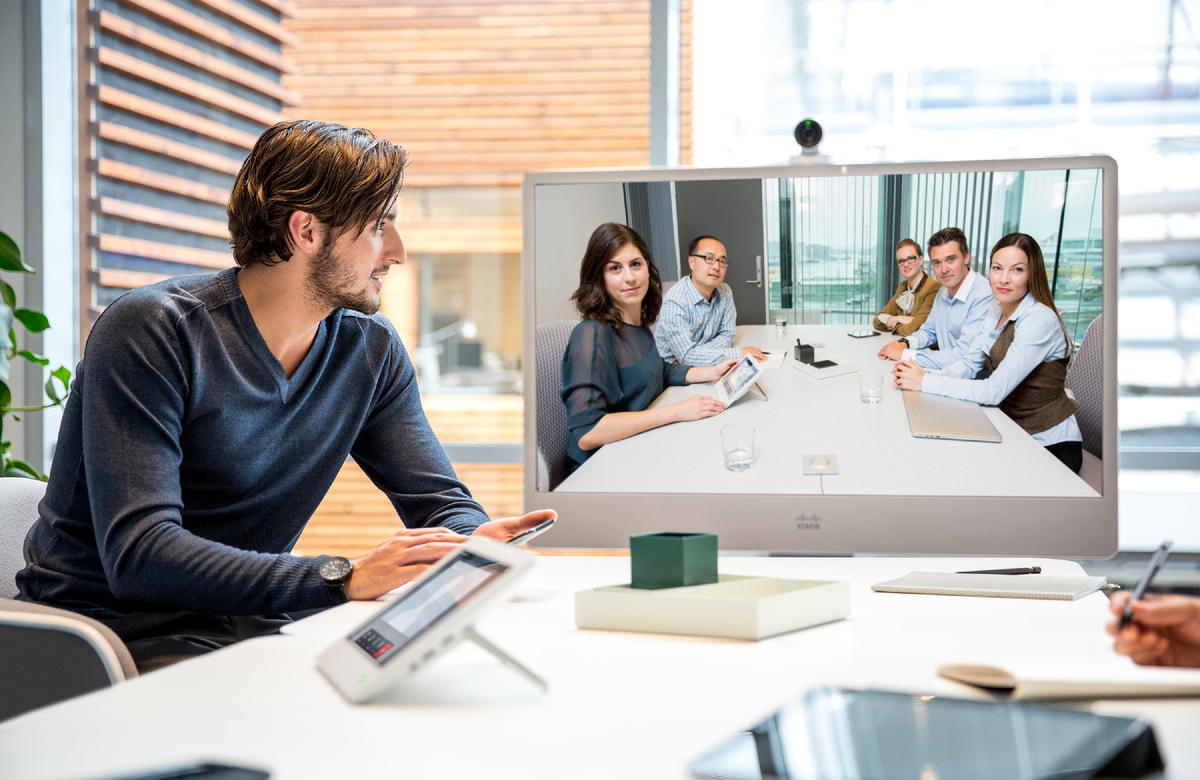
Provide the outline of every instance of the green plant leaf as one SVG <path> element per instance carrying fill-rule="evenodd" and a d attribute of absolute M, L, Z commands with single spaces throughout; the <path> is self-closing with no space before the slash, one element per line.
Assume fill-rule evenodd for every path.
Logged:
<path fill-rule="evenodd" d="M 14 240 L 6 233 L 0 230 L 0 270 L 13 271 L 27 273 L 36 273 L 35 269 L 24 264 L 20 256 L 20 251 Z"/>
<path fill-rule="evenodd" d="M 44 356 L 40 355 L 29 350 L 19 350 L 16 354 L 30 362 L 43 366 L 49 365 L 49 359 Z"/>
<path fill-rule="evenodd" d="M 16 459 L 9 459 L 6 464 L 4 476 L 9 477 L 25 477 L 39 480 L 46 481 L 46 476 L 41 474 L 34 469 L 26 462 Z"/>
<path fill-rule="evenodd" d="M 0 380 L 0 410 L 4 409 L 11 405 L 11 392 L 5 380 Z M 0 424 L 2 424 L 2 413 L 0 413 Z"/>
<path fill-rule="evenodd" d="M 69 387 L 71 376 L 71 372 L 65 366 L 61 366 L 50 373 L 50 378 L 46 381 L 44 386 L 47 396 L 56 404 L 62 404 L 65 400 L 69 392 Z"/>
<path fill-rule="evenodd" d="M 41 312 L 30 309 L 21 308 L 14 311 L 15 318 L 23 324 L 28 331 L 35 333 L 39 333 L 44 331 L 50 327 L 49 319 Z"/>
<path fill-rule="evenodd" d="M 16 298 L 15 291 L 12 286 L 0 279 L 0 303 L 10 308 L 16 308 Z"/>

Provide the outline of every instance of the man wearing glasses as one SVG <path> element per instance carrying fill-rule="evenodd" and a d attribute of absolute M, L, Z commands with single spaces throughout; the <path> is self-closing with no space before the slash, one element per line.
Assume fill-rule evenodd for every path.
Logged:
<path fill-rule="evenodd" d="M 941 283 L 942 290 L 935 298 L 930 317 L 911 335 L 885 345 L 878 354 L 881 359 L 912 360 L 925 369 L 939 369 L 954 363 L 969 346 L 982 326 L 993 298 L 987 278 L 971 270 L 967 240 L 962 230 L 956 227 L 948 227 L 935 232 L 928 241 L 931 270 Z"/>
<path fill-rule="evenodd" d="M 759 348 L 751 346 L 735 347 L 733 341 L 736 322 L 736 312 L 731 289 L 724 281 L 728 266 L 728 256 L 724 244 L 714 237 L 704 235 L 693 238 L 688 247 L 688 262 L 690 273 L 673 286 L 664 296 L 656 330 L 656 345 L 664 360 L 690 366 L 714 365 L 724 360 L 749 354 L 759 361 L 767 357 Z"/>
<path fill-rule="evenodd" d="M 941 284 L 925 274 L 922 269 L 923 253 L 919 244 L 911 238 L 904 238 L 897 244 L 895 256 L 898 270 L 902 277 L 894 295 L 876 317 L 872 327 L 878 330 L 890 331 L 902 337 L 911 335 L 926 322 Z"/>

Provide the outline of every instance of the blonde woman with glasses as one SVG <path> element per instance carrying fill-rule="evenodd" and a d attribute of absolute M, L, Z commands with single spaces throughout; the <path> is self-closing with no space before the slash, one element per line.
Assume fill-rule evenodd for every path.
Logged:
<path fill-rule="evenodd" d="M 940 284 L 923 272 L 923 253 L 920 245 L 911 238 L 905 238 L 898 243 L 895 251 L 896 265 L 902 277 L 894 295 L 876 317 L 872 324 L 876 330 L 889 331 L 899 336 L 907 336 L 917 331 L 930 315 Z"/>

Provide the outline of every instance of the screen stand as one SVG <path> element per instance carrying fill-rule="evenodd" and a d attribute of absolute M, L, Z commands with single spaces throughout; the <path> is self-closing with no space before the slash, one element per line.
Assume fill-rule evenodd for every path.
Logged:
<path fill-rule="evenodd" d="M 543 692 L 548 692 L 548 684 L 538 675 L 477 632 L 474 627 L 470 626 L 463 631 L 463 638 L 469 640 L 498 659 L 501 663 L 509 667 L 530 681 Z"/>

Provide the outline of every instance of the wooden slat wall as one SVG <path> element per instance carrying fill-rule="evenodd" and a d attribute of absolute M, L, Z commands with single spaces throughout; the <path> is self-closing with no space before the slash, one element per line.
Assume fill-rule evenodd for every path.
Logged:
<path fill-rule="evenodd" d="M 287 114 L 364 126 L 408 148 L 413 158 L 406 186 L 519 186 L 523 172 L 550 168 L 635 166 L 649 163 L 649 0 L 543 0 L 520 2 L 485 2 L 481 0 L 298 0 L 296 16 L 284 25 L 301 43 L 285 51 L 298 70 L 283 82 L 303 97 Z M 683 0 L 682 135 L 683 163 L 691 161 L 691 1 Z"/>
<path fill-rule="evenodd" d="M 91 0 L 85 37 L 90 77 L 83 113 L 88 119 L 90 162 L 80 191 L 89 195 L 88 251 L 82 259 L 82 292 L 88 316 L 82 324 L 86 333 L 96 313 L 124 290 L 174 275 L 230 267 L 233 259 L 227 243 L 225 205 L 232 182 L 248 150 L 264 127 L 282 118 L 282 108 L 297 102 L 297 95 L 280 81 L 288 67 L 281 48 L 296 42 L 282 21 L 295 8 L 283 0 Z"/>

